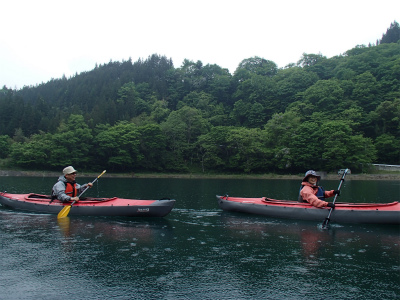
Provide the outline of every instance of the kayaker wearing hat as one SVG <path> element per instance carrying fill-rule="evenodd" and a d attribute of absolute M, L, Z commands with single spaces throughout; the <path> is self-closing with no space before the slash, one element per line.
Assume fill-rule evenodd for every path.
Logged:
<path fill-rule="evenodd" d="M 310 170 L 305 173 L 305 176 L 301 184 L 299 199 L 300 202 L 308 202 L 314 206 L 318 208 L 322 208 L 327 207 L 333 208 L 336 206 L 332 203 L 326 202 L 325 198 L 331 197 L 337 194 L 337 195 L 341 194 L 339 190 L 335 190 L 325 191 L 322 187 L 317 185 L 321 177 L 313 170 Z"/>
<path fill-rule="evenodd" d="M 63 202 L 76 201 L 80 201 L 78 196 L 87 186 L 92 187 L 93 185 L 92 183 L 88 183 L 83 185 L 79 185 L 75 180 L 77 172 L 71 165 L 63 169 L 63 174 L 58 179 L 57 183 L 53 186 L 52 193 L 52 199 L 57 199 Z"/>

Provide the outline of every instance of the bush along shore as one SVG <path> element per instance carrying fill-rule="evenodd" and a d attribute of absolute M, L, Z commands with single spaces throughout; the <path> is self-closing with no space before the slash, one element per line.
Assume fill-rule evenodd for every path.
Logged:
<path fill-rule="evenodd" d="M 293 180 L 300 180 L 303 178 L 303 174 L 292 175 L 270 174 L 217 174 L 195 173 L 119 173 L 106 172 L 102 177 L 115 178 L 166 178 L 189 179 L 270 179 Z M 384 172 L 386 173 L 363 174 L 364 173 L 356 174 L 350 174 L 346 176 L 346 180 L 400 180 L 400 173 L 396 172 Z M 61 172 L 45 171 L 28 171 L 6 170 L 0 170 L 0 176 L 12 176 L 19 177 L 17 176 L 36 177 L 57 177 L 61 175 Z M 340 179 L 340 175 L 333 173 L 326 173 L 321 176 L 325 180 L 333 180 Z M 95 177 L 99 174 L 92 172 L 79 172 L 79 177 Z"/>

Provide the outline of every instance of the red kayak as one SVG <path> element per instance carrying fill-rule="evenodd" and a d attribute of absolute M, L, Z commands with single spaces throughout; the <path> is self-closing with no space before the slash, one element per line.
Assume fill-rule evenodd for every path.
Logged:
<path fill-rule="evenodd" d="M 172 209 L 175 203 L 174 199 L 147 200 L 125 199 L 116 197 L 110 198 L 93 198 L 87 197 L 77 202 L 72 206 L 69 214 L 74 215 L 116 216 L 143 217 L 162 217 L 167 215 Z M 58 214 L 66 205 L 70 205 L 71 203 L 64 203 L 57 200 L 51 201 L 50 195 L 30 194 L 10 194 L 5 192 L 0 194 L 0 204 L 14 209 L 42 213 Z"/>
<path fill-rule="evenodd" d="M 317 221 L 323 221 L 327 216 L 329 212 L 329 208 L 317 208 L 308 203 L 301 203 L 297 201 L 279 200 L 264 197 L 258 198 L 249 198 L 231 197 L 226 195 L 224 196 L 217 196 L 218 203 L 221 209 L 227 211 L 231 211 L 255 214 L 264 215 L 270 217 Z M 400 203 L 396 201 L 391 203 L 335 203 L 335 207 L 330 217 L 331 222 L 346 223 L 365 223 L 388 224 L 400 224 Z"/>

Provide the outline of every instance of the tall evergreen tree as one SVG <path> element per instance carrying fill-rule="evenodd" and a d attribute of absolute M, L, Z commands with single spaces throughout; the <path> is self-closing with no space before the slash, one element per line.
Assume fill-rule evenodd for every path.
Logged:
<path fill-rule="evenodd" d="M 387 33 L 382 35 L 382 39 L 380 40 L 380 44 L 387 43 L 395 43 L 400 40 L 400 27 L 398 22 L 394 21 L 387 30 L 386 32 Z"/>

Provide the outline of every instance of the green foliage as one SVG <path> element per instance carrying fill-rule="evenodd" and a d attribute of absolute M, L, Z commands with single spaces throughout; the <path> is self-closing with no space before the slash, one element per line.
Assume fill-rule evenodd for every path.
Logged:
<path fill-rule="evenodd" d="M 297 67 L 293 67 L 287 69 L 279 70 L 277 74 L 274 78 L 276 84 L 275 91 L 276 89 L 276 94 L 273 99 L 276 104 L 273 106 L 279 110 L 277 111 L 284 111 L 288 105 L 296 101 L 298 97 L 298 94 L 303 92 L 317 82 L 319 79 L 318 75 L 303 68 Z"/>
<path fill-rule="evenodd" d="M 400 98 L 393 101 L 385 101 L 381 103 L 376 107 L 375 111 L 371 114 L 373 123 L 376 131 L 376 136 L 383 134 L 390 134 L 400 139 Z"/>
<path fill-rule="evenodd" d="M 9 136 L 5 135 L 1 135 L 0 138 L 0 158 L 6 158 L 9 156 L 10 152 L 11 144 L 11 140 Z"/>
<path fill-rule="evenodd" d="M 131 118 L 136 117 L 144 113 L 150 114 L 150 106 L 151 104 L 149 100 L 145 101 L 142 99 L 133 82 L 122 85 L 118 92 L 117 105 L 119 120 L 128 120 Z M 153 99 L 150 96 L 149 99 Z M 143 87 L 143 85 L 140 86 Z"/>
<path fill-rule="evenodd" d="M 394 136 L 390 134 L 383 134 L 378 137 L 377 138 L 375 144 L 377 150 L 378 156 L 380 159 L 381 163 L 388 164 L 398 164 L 400 156 L 400 140 Z"/>
<path fill-rule="evenodd" d="M 339 169 L 343 164 L 350 165 L 354 165 L 373 162 L 375 159 L 375 148 L 372 143 L 371 139 L 358 135 L 353 135 L 351 127 L 347 124 L 340 121 L 332 121 L 322 124 L 319 130 L 319 139 L 321 144 L 322 160 L 325 160 L 324 165 L 331 170 Z"/>
<path fill-rule="evenodd" d="M 92 143 L 93 138 L 91 130 L 86 124 L 82 115 L 70 115 L 70 116 L 66 123 L 61 123 L 55 134 L 51 136 L 52 145 L 50 154 L 49 162 L 52 167 L 60 167 L 68 165 L 78 165 L 84 168 L 88 168 L 91 160 L 90 153 L 92 148 L 93 142 Z"/>
<path fill-rule="evenodd" d="M 235 76 L 236 75 L 238 74 L 240 70 L 244 70 L 251 74 L 273 77 L 276 74 L 278 69 L 276 64 L 274 62 L 256 56 L 254 57 L 242 60 L 239 65 L 235 72 Z"/>
<path fill-rule="evenodd" d="M 161 126 L 157 124 L 147 124 L 149 125 L 138 126 L 139 140 L 140 160 L 138 161 L 138 165 L 141 169 L 146 170 L 151 170 L 162 171 L 165 165 L 163 158 L 165 154 L 167 141 L 166 138 L 161 129 Z"/>
<path fill-rule="evenodd" d="M 11 145 L 11 151 L 10 155 L 12 159 L 16 165 L 30 169 L 33 168 L 42 168 L 43 166 L 52 167 L 50 161 L 51 156 L 55 153 L 56 149 L 54 147 L 55 145 L 53 141 L 56 140 L 49 134 L 41 133 L 32 135 L 28 141 L 24 142 L 16 142 Z"/>
<path fill-rule="evenodd" d="M 3 87 L 0 91 L 0 158 L 9 160 L 12 165 L 25 168 L 58 169 L 71 164 L 84 169 L 106 168 L 112 171 L 130 172 L 135 170 L 185 172 L 192 170 L 231 172 L 300 172 L 312 168 L 329 171 L 351 166 L 356 169 L 368 163 L 381 163 L 400 164 L 400 43 L 392 40 L 399 28 L 395 21 L 378 46 L 361 45 L 329 59 L 321 54 L 303 54 L 299 61 L 281 69 L 272 61 L 257 56 L 242 60 L 232 76 L 226 68 L 185 59 L 179 68 L 175 68 L 171 59 L 154 54 L 144 60 L 116 62 L 110 62 L 69 78 L 55 79 L 37 86 L 14 90 Z"/>
<path fill-rule="evenodd" d="M 321 143 L 319 133 L 320 125 L 315 122 L 306 121 L 299 125 L 296 131 L 293 132 L 292 138 L 288 143 L 290 146 L 291 162 L 293 165 L 293 167 L 299 170 L 303 170 L 308 168 L 319 169 L 323 166 L 322 159 L 322 149 L 323 145 Z"/>
<path fill-rule="evenodd" d="M 366 72 L 359 75 L 354 78 L 354 87 L 353 89 L 352 98 L 356 100 L 359 106 L 365 110 L 366 112 L 370 112 L 371 110 L 375 109 L 378 104 L 380 103 L 379 86 L 374 76 L 370 72 Z"/>
<path fill-rule="evenodd" d="M 332 79 L 328 80 L 320 80 L 318 81 L 304 92 L 303 97 L 304 100 L 310 102 L 317 111 L 324 111 L 329 112 L 336 111 L 341 102 L 344 100 L 344 92 L 339 83 L 336 79 Z"/>
<path fill-rule="evenodd" d="M 381 44 L 386 43 L 395 43 L 399 41 L 400 39 L 400 27 L 398 22 L 394 21 L 387 30 L 385 34 L 382 35 L 382 39 L 380 41 Z"/>
<path fill-rule="evenodd" d="M 260 129 L 233 128 L 227 137 L 227 147 L 230 152 L 228 163 L 230 169 L 238 170 L 247 173 L 254 171 L 260 171 L 266 168 L 267 164 L 268 152 L 266 145 L 265 132 Z"/>
<path fill-rule="evenodd" d="M 98 163 L 114 171 L 126 171 L 131 170 L 136 167 L 138 162 L 142 159 L 139 148 L 140 144 L 139 138 L 140 134 L 136 125 L 125 121 L 121 121 L 115 125 L 109 127 L 105 130 L 100 131 L 94 138 L 94 143 L 97 145 L 95 153 Z"/>
<path fill-rule="evenodd" d="M 324 60 L 327 58 L 321 54 L 309 54 L 303 53 L 303 55 L 301 59 L 297 62 L 297 65 L 303 67 L 309 67 L 314 66 L 323 60 Z"/>
<path fill-rule="evenodd" d="M 197 154 L 202 167 L 203 173 L 206 169 L 209 170 L 223 170 L 229 168 L 228 162 L 229 156 L 229 152 L 227 138 L 230 132 L 234 127 L 218 126 L 212 128 L 208 133 L 200 135 L 198 139 L 196 144 Z"/>

